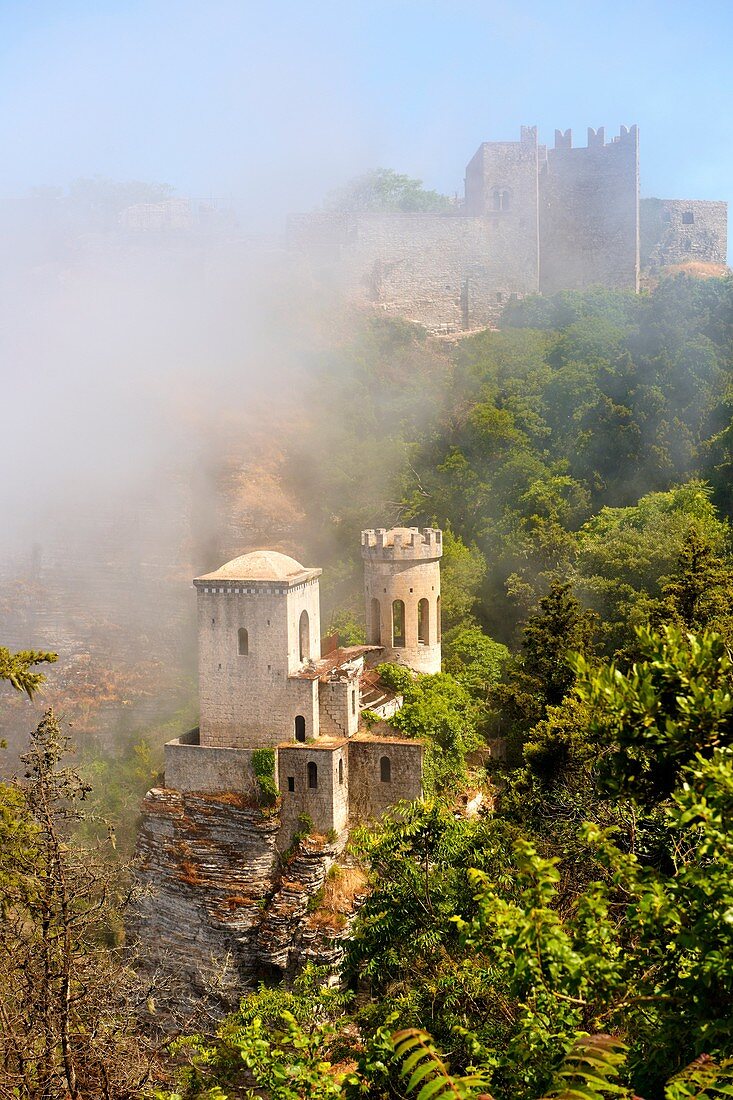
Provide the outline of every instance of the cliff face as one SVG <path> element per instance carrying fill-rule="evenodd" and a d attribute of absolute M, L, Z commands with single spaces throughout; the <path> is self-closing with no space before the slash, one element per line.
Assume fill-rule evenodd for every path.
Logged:
<path fill-rule="evenodd" d="M 275 847 L 280 825 L 278 816 L 269 816 L 236 794 L 189 793 L 155 788 L 144 799 L 136 855 L 138 863 L 137 880 L 141 889 L 128 932 L 137 943 L 145 966 L 162 970 L 172 983 L 167 1007 L 183 1009 L 202 1002 L 218 1013 L 236 1005 L 242 992 L 266 978 L 291 977 L 309 960 L 336 968 L 341 956 L 340 942 L 347 930 L 353 907 L 353 896 L 334 913 L 320 907 L 339 850 L 319 837 L 307 838 L 287 857 Z M 335 867 L 330 881 L 341 872 Z"/>

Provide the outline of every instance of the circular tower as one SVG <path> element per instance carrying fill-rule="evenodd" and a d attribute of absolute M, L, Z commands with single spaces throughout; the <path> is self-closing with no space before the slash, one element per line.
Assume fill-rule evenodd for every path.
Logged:
<path fill-rule="evenodd" d="M 418 672 L 435 674 L 441 670 L 440 572 L 439 560 L 442 555 L 442 533 L 439 529 L 395 528 L 362 531 L 361 543 L 365 569 L 367 640 L 371 644 L 384 646 L 386 661 L 403 664 Z"/>

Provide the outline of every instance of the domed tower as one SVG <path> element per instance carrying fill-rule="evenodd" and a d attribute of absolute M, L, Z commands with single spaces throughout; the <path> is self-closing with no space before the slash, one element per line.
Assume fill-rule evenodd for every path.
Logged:
<path fill-rule="evenodd" d="M 202 746 L 228 748 L 274 746 L 286 739 L 304 740 L 319 736 L 318 682 L 298 675 L 312 662 L 320 657 L 319 569 L 305 568 L 292 558 L 274 551 L 258 550 L 230 561 L 216 571 L 194 579 L 198 603 L 200 742 Z"/>
<path fill-rule="evenodd" d="M 361 537 L 365 574 L 366 619 L 369 644 L 384 646 L 386 661 L 404 664 L 417 672 L 436 673 L 441 671 L 440 571 L 439 561 L 442 553 L 442 533 L 439 529 L 395 528 L 363 531 Z"/>

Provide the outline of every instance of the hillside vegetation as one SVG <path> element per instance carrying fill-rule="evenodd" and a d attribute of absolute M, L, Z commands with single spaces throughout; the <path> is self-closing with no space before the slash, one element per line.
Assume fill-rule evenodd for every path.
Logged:
<path fill-rule="evenodd" d="M 315 358 L 303 416 L 283 443 L 281 490 L 306 504 L 302 559 L 324 565 L 326 619 L 350 640 L 362 631 L 358 531 L 367 525 L 432 524 L 443 527 L 444 673 L 407 682 L 404 670 L 383 665 L 382 677 L 406 697 L 396 722 L 402 734 L 427 740 L 427 798 L 354 839 L 354 855 L 371 887 L 348 941 L 342 990 L 323 988 L 321 973 L 307 970 L 292 989 L 263 986 L 224 1022 L 189 1021 L 174 1053 L 150 1044 L 152 1010 L 114 950 L 99 963 L 100 938 L 115 944 L 115 908 L 89 932 L 82 917 L 98 899 L 102 912 L 122 895 L 101 898 L 98 875 L 77 903 L 58 883 L 66 859 L 80 876 L 82 808 L 57 828 L 78 838 L 64 850 L 50 829 L 44 792 L 73 791 L 73 798 L 129 815 L 111 769 L 95 764 L 101 793 L 53 780 L 63 749 L 52 722 L 39 733 L 28 766 L 33 779 L 0 789 L 0 880 L 17 916 L 0 930 L 0 953 L 21 963 L 0 971 L 0 1005 L 13 1026 L 0 1037 L 0 1057 L 22 1097 L 88 1096 L 106 1078 L 109 1096 L 155 1095 L 170 1100 L 238 1097 L 393 1100 L 492 1096 L 497 1100 L 719 1097 L 733 1092 L 733 716 L 732 609 L 733 280 L 677 277 L 641 297 L 598 290 L 510 304 L 500 330 L 473 336 L 448 349 L 405 323 L 362 317 Z M 22 964 L 26 940 L 51 959 L 49 994 L 28 991 Z M 116 965 L 130 1007 L 109 1003 L 102 1044 L 88 1042 L 101 991 L 113 988 Z M 48 1005 L 57 996 L 65 1006 L 63 1036 L 48 1024 Z M 459 808 L 477 790 L 484 795 L 483 811 L 469 818 Z M 136 768 L 117 762 L 130 801 Z M 506 759 L 486 759 L 488 743 L 506 746 Z M 117 1065 L 138 1067 L 139 1089 Z M 21 689 L 25 667 L 6 658 Z M 119 1015 L 120 1046 L 115 1052 L 112 1007 Z M 69 918 L 80 905 L 80 933 Z"/>

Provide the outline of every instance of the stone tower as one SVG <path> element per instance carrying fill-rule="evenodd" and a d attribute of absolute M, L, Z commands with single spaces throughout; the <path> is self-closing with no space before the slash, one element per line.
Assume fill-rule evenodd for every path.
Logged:
<path fill-rule="evenodd" d="M 320 655 L 319 569 L 304 568 L 295 559 L 273 551 L 255 551 L 227 563 L 219 569 L 196 579 L 198 614 L 200 708 L 200 745 L 219 748 L 272 747 L 299 734 L 298 741 L 319 736 L 319 707 L 317 681 L 297 674 Z"/>
<path fill-rule="evenodd" d="M 584 289 L 592 285 L 639 290 L 639 151 L 638 130 L 635 126 L 620 128 L 620 134 L 607 143 L 604 128 L 588 129 L 587 147 L 573 147 L 571 130 L 556 130 L 554 148 L 548 149 L 540 178 L 540 292 L 548 295 L 564 289 Z"/>
<path fill-rule="evenodd" d="M 440 579 L 439 561 L 442 555 L 442 531 L 435 529 L 395 528 L 362 531 L 362 555 L 365 565 L 366 618 L 369 644 L 384 646 L 386 661 L 403 664 L 421 673 L 438 673 L 441 668 Z"/>

